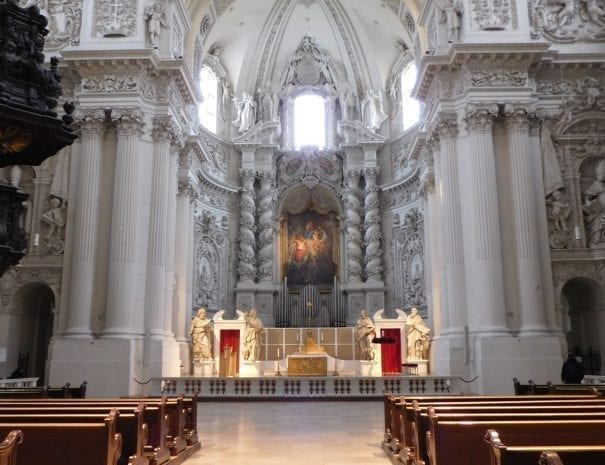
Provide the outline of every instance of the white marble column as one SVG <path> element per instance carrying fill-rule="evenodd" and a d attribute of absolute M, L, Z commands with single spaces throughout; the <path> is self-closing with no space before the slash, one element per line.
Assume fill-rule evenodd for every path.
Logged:
<path fill-rule="evenodd" d="M 176 209 L 175 255 L 175 272 L 177 287 L 177 302 L 178 302 L 173 321 L 173 330 L 175 337 L 178 342 L 185 342 L 187 338 L 186 329 L 188 318 L 191 312 L 191 303 L 187 300 L 188 290 L 192 284 L 189 280 L 190 273 L 189 268 L 190 262 L 189 257 L 193 255 L 193 231 L 191 219 L 194 215 L 192 201 L 191 202 L 192 190 L 188 181 L 181 181 L 179 184 Z"/>
<path fill-rule="evenodd" d="M 151 195 L 150 226 L 146 280 L 146 308 L 148 323 L 148 327 L 151 337 L 158 338 L 164 336 L 165 291 L 169 214 L 169 184 L 170 146 L 175 130 L 170 117 L 158 117 L 153 120 L 153 128 L 154 152 Z"/>
<path fill-rule="evenodd" d="M 383 264 L 383 251 L 381 247 L 381 241 L 382 235 L 379 192 L 379 188 L 376 184 L 378 173 L 378 168 L 368 168 L 363 171 L 365 182 L 365 196 L 364 205 L 365 213 L 364 220 L 365 264 L 365 272 L 367 280 L 377 282 L 382 281 Z"/>
<path fill-rule="evenodd" d="M 86 110 L 75 115 L 79 122 L 81 137 L 81 150 L 78 171 L 74 181 L 76 192 L 75 197 L 77 202 L 74 207 L 73 240 L 73 250 L 69 288 L 69 303 L 65 335 L 71 337 L 91 337 L 92 316 L 94 312 L 94 291 L 96 284 L 95 278 L 98 216 L 100 189 L 100 178 L 105 122 L 105 112 L 101 109 L 95 110 Z"/>
<path fill-rule="evenodd" d="M 346 172 L 346 190 L 345 195 L 346 225 L 347 269 L 349 282 L 361 282 L 363 270 L 361 265 L 362 255 L 361 216 L 360 217 L 361 204 L 359 199 L 360 195 L 359 183 L 360 181 L 360 175 L 359 171 L 350 170 Z"/>
<path fill-rule="evenodd" d="M 270 282 L 273 280 L 274 258 L 274 247 L 275 227 L 274 222 L 275 192 L 274 173 L 269 171 L 259 173 L 260 187 L 259 198 L 259 232 L 258 237 L 259 245 L 258 260 L 258 278 L 260 282 Z"/>
<path fill-rule="evenodd" d="M 456 148 L 456 140 L 458 133 L 457 114 L 442 114 L 436 125 L 435 130 L 439 137 L 440 147 L 439 151 L 440 163 L 440 169 L 439 184 L 442 191 L 441 226 L 441 237 L 443 261 L 446 278 L 445 282 L 447 299 L 444 303 L 448 326 L 442 327 L 442 334 L 454 333 L 461 334 L 466 320 L 466 300 L 464 254 L 462 238 L 462 221 L 461 216 L 457 153 Z"/>
<path fill-rule="evenodd" d="M 173 337 L 172 319 L 173 311 L 173 297 L 175 290 L 175 265 L 176 233 L 176 217 L 178 186 L 177 181 L 177 173 L 179 152 L 182 146 L 181 142 L 174 141 L 171 147 L 168 178 L 168 218 L 166 254 L 166 268 L 164 302 L 165 317 L 164 320 L 164 331 L 167 336 Z"/>
<path fill-rule="evenodd" d="M 256 172 L 252 170 L 241 170 L 240 175 L 242 184 L 242 188 L 240 200 L 240 218 L 239 222 L 240 226 L 239 238 L 238 269 L 240 282 L 253 282 L 256 277 L 255 254 L 255 247 L 256 243 L 254 234 L 256 227 L 255 217 L 256 207 L 254 187 L 254 181 L 256 177 Z"/>
<path fill-rule="evenodd" d="M 512 213 L 514 217 L 515 235 L 515 248 L 520 318 L 520 335 L 546 334 L 547 330 L 545 311 L 543 301 L 539 236 L 532 178 L 533 173 L 530 153 L 529 124 L 527 112 L 524 108 L 507 105 L 505 109 L 508 142 L 511 172 L 511 190 L 513 201 Z"/>
<path fill-rule="evenodd" d="M 430 259 L 425 268 L 431 276 L 430 283 L 427 278 L 426 285 L 432 295 L 431 301 L 433 312 L 433 323 L 435 332 L 434 336 L 437 338 L 441 335 L 442 331 L 449 332 L 449 317 L 446 305 L 447 301 L 447 280 L 445 274 L 445 267 L 442 255 L 442 229 L 443 189 L 441 178 L 441 159 L 439 138 L 434 134 L 427 141 L 427 149 L 432 155 L 433 179 L 425 181 L 424 191 L 426 200 L 425 219 L 425 238 L 429 245 L 430 257 L 428 253 L 425 259 Z"/>
<path fill-rule="evenodd" d="M 486 335 L 508 335 L 506 321 L 501 248 L 501 241 L 497 184 L 492 131 L 493 121 L 498 112 L 497 104 L 483 106 L 469 105 L 466 112 L 466 121 L 470 142 L 470 170 L 467 177 L 469 185 L 467 189 L 469 197 L 467 200 L 470 210 L 469 216 L 471 237 L 466 238 L 467 255 L 469 259 L 465 264 L 466 285 L 468 302 L 467 315 L 470 332 Z"/>
<path fill-rule="evenodd" d="M 111 223 L 109 257 L 109 276 L 108 280 L 106 322 L 103 334 L 106 337 L 130 337 L 134 335 L 142 335 L 144 331 L 144 304 L 140 290 L 142 283 L 140 278 L 142 266 L 136 252 L 138 238 L 137 209 L 140 208 L 138 186 L 138 162 L 140 139 L 144 124 L 142 111 L 136 109 L 112 110 L 112 118 L 116 123 L 117 143 Z"/>

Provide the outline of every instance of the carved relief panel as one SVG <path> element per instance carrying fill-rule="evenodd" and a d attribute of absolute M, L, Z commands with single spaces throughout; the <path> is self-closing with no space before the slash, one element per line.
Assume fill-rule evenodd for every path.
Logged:
<path fill-rule="evenodd" d="M 137 14 L 138 2 L 135 0 L 122 0 L 118 1 L 112 0 L 95 0 L 93 11 L 93 20 L 92 31 L 94 37 L 107 38 L 131 37 L 135 35 L 137 30 Z"/>
<path fill-rule="evenodd" d="M 195 308 L 203 306 L 211 310 L 216 310 L 226 308 L 227 300 L 227 259 L 228 255 L 227 246 L 228 231 L 217 222 L 216 217 L 204 211 L 201 216 L 195 218 L 195 252 L 193 301 Z"/>
<path fill-rule="evenodd" d="M 394 272 L 392 276 L 394 293 L 393 300 L 396 307 L 401 308 L 417 307 L 421 308 L 426 307 L 426 291 L 424 275 L 424 220 L 422 212 L 417 208 L 412 208 L 406 213 L 402 222 L 393 228 L 392 251 L 393 256 Z"/>

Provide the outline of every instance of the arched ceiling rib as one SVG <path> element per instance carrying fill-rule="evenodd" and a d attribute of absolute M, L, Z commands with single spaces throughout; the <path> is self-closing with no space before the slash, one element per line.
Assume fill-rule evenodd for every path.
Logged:
<path fill-rule="evenodd" d="M 221 62 L 227 71 L 236 94 L 246 91 L 253 92 L 258 85 L 270 83 L 273 90 L 278 91 L 281 72 L 304 35 L 308 34 L 315 38 L 321 50 L 328 54 L 349 82 L 363 91 L 370 87 L 380 91 L 385 88 L 392 67 L 401 52 L 395 45 L 398 40 L 404 40 L 411 50 L 413 46 L 398 14 L 393 11 L 397 10 L 396 1 L 366 0 L 218 0 L 220 14 L 215 21 L 205 40 L 204 51 L 217 44 L 221 49 Z M 215 6 L 210 7 L 210 0 L 186 0 L 196 34 L 204 15 L 210 12 L 214 16 L 216 12 Z M 419 9 L 415 1 L 408 1 L 407 11 L 416 17 Z M 193 44 L 194 34 L 187 41 Z"/>

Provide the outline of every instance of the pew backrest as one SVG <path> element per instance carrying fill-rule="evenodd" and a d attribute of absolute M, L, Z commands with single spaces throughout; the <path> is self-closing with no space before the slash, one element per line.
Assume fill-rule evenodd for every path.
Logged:
<path fill-rule="evenodd" d="M 6 437 L 0 444 L 0 465 L 16 465 L 17 450 L 17 446 L 23 442 L 23 434 L 21 430 L 11 430 Z"/>

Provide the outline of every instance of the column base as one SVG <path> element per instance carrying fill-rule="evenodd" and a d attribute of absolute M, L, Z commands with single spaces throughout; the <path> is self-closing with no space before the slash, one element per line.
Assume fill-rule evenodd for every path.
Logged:
<path fill-rule="evenodd" d="M 73 386 L 79 386 L 83 381 L 87 381 L 87 397 L 115 397 L 131 395 L 142 395 L 144 390 L 142 384 L 137 383 L 135 379 L 142 383 L 146 380 L 142 364 L 144 347 L 144 339 L 89 339 L 67 338 L 60 338 L 52 339 L 49 352 L 49 385 L 61 386 L 68 382 Z"/>
<path fill-rule="evenodd" d="M 513 377 L 517 378 L 523 382 L 532 379 L 538 383 L 559 382 L 561 368 L 563 361 L 563 350 L 562 341 L 557 336 L 525 337 L 500 337 L 480 336 L 475 338 L 473 345 L 472 363 L 473 371 L 472 376 L 478 376 L 473 384 L 474 392 L 480 394 L 514 394 Z"/>

